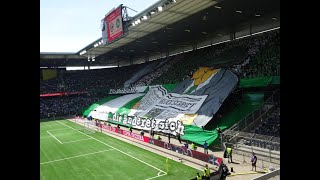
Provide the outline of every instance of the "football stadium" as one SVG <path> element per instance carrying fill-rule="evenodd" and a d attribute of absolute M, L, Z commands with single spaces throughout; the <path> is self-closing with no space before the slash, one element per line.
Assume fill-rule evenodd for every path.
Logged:
<path fill-rule="evenodd" d="M 76 52 L 40 52 L 40 179 L 47 180 L 93 179 L 98 180 L 147 180 L 154 179 L 189 180 L 208 179 L 213 180 L 224 179 L 257 180 L 280 179 L 280 0 L 157 0 L 133 16 L 131 7 L 122 4 L 106 10 L 105 16 L 95 20 L 101 22 L 101 36 L 87 43 L 88 45 Z"/>

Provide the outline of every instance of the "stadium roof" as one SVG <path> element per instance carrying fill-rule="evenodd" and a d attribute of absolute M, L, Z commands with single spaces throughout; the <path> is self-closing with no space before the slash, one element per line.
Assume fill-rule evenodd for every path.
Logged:
<path fill-rule="evenodd" d="M 166 0 L 160 0 L 130 19 L 129 23 L 128 34 L 127 34 L 115 41 L 105 45 L 94 47 L 95 43 L 101 41 L 101 37 L 73 55 L 78 58 L 86 61 L 88 57 L 96 57 L 96 61 L 92 64 L 107 65 L 115 65 L 119 66 L 142 63 L 152 59 L 154 57 L 164 57 L 176 53 L 190 49 L 196 49 L 204 45 L 230 40 L 230 36 L 233 32 L 237 38 L 238 37 L 273 28 L 280 26 L 280 4 L 279 0 L 187 0 L 178 0 L 174 3 L 170 3 Z M 142 21 L 139 25 L 132 26 L 132 23 L 145 14 L 149 15 L 148 20 Z M 51 54 L 52 55 L 41 56 L 45 59 L 55 56 Z M 161 12 L 156 12 L 160 5 L 163 7 Z M 84 50 L 87 52 L 81 56 L 79 54 Z M 64 55 L 72 57 L 69 53 Z M 151 11 L 156 13 L 150 13 Z M 201 42 L 208 41 L 204 43 Z"/>
<path fill-rule="evenodd" d="M 200 11 L 209 7 L 217 3 L 222 0 L 186 0 L 180 1 L 182 0 L 174 1 L 170 1 L 173 3 L 165 3 L 169 1 L 165 0 L 160 0 L 149 7 L 145 10 L 140 13 L 130 20 L 129 24 L 131 25 L 129 28 L 129 32 L 127 35 L 112 43 L 104 46 L 100 46 L 95 48 L 91 48 L 85 51 L 89 54 L 93 55 L 98 56 L 105 53 L 122 46 L 127 44 L 147 35 L 157 31 L 158 30 L 185 18 Z M 138 19 L 144 15 L 148 15 L 149 19 L 140 24 L 133 26 L 131 24 Z M 158 10 L 158 7 L 162 7 L 161 11 Z M 151 11 L 156 13 L 151 15 Z"/>
<path fill-rule="evenodd" d="M 40 52 L 40 58 L 51 59 L 62 59 L 62 58 L 83 59 L 84 57 L 79 55 L 79 54 L 74 53 L 70 52 Z"/>

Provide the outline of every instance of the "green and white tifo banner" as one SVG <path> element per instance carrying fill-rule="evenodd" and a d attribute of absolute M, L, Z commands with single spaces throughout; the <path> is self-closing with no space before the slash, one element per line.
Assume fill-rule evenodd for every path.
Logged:
<path fill-rule="evenodd" d="M 184 126 L 179 119 L 169 118 L 171 119 L 163 120 L 151 118 L 144 118 L 136 116 L 132 116 L 122 115 L 115 113 L 109 113 L 108 116 L 108 122 L 110 122 L 127 126 L 139 129 L 149 130 L 153 129 L 154 131 L 168 133 L 175 135 L 178 133 L 182 135 L 184 135 Z"/>
<path fill-rule="evenodd" d="M 175 118 L 184 114 L 195 114 L 201 106 L 206 99 L 207 95 L 203 95 L 199 96 L 183 94 L 172 93 L 168 93 L 167 90 L 160 85 L 155 86 L 151 86 L 148 92 L 141 100 L 139 105 L 129 113 L 129 116 L 135 116 L 149 118 L 153 118 L 161 120 L 167 120 L 165 119 Z"/>
<path fill-rule="evenodd" d="M 89 115 L 96 119 L 118 123 L 140 129 L 150 130 L 151 128 L 157 131 L 168 133 L 176 134 L 176 132 L 183 134 L 183 125 L 181 122 L 181 118 L 188 114 L 195 114 L 206 99 L 207 95 L 199 95 L 201 96 L 172 93 L 168 93 L 166 89 L 160 85 L 156 86 L 150 86 L 148 93 L 144 95 L 142 93 L 125 95 L 110 101 L 102 105 L 91 111 Z M 126 106 L 131 101 L 142 96 L 145 95 L 141 100 L 130 107 Z M 120 109 L 124 109 L 124 107 L 131 109 L 124 113 L 117 111 Z"/>
<path fill-rule="evenodd" d="M 116 113 L 118 109 L 119 109 L 124 106 L 129 102 L 144 95 L 144 93 L 139 93 L 135 94 L 129 94 L 116 98 L 101 105 L 97 107 L 90 112 L 88 116 L 92 116 L 91 117 L 96 119 L 108 121 L 108 114 L 111 113 Z"/>

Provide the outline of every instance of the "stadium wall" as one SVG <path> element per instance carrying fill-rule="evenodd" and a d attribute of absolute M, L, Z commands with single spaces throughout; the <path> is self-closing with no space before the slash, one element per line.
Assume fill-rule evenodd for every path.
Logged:
<path fill-rule="evenodd" d="M 174 152 L 178 152 L 180 154 L 192 157 L 199 160 L 215 165 L 219 167 L 223 163 L 223 159 L 219 157 L 217 157 L 211 154 L 207 154 L 197 151 L 189 149 L 183 146 L 179 146 L 161 141 L 160 140 L 150 139 L 150 138 L 146 136 L 142 136 L 139 134 L 127 131 L 114 127 L 113 127 L 99 123 L 96 123 L 96 127 L 97 126 L 106 131 L 110 131 L 138 140 L 142 142 L 153 144 L 159 147 L 166 149 L 168 149 Z"/>

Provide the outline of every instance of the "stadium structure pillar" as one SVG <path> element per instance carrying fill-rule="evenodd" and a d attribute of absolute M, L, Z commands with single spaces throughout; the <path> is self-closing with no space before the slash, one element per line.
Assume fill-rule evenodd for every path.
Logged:
<path fill-rule="evenodd" d="M 169 49 L 167 49 L 165 55 L 167 57 L 169 57 Z"/>
<path fill-rule="evenodd" d="M 230 35 L 230 39 L 231 41 L 235 39 L 235 32 L 231 32 Z"/>
<path fill-rule="evenodd" d="M 90 70 L 90 61 L 88 65 L 88 70 Z"/>
<path fill-rule="evenodd" d="M 195 43 L 192 43 L 192 49 L 195 50 L 197 49 L 197 42 L 193 42 Z"/>

